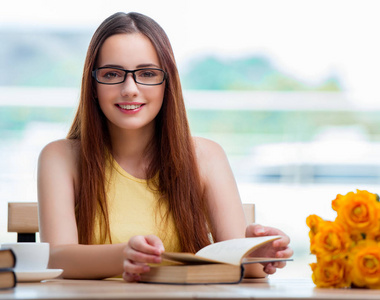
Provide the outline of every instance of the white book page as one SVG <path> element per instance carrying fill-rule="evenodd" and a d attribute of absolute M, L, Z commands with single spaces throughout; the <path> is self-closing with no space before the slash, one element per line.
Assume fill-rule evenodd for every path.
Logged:
<path fill-rule="evenodd" d="M 208 245 L 197 252 L 196 255 L 205 258 L 231 264 L 240 265 L 242 259 L 247 253 L 252 251 L 256 249 L 265 243 L 273 241 L 281 237 L 282 236 L 262 236 L 264 237 L 245 238 L 228 240 Z"/>

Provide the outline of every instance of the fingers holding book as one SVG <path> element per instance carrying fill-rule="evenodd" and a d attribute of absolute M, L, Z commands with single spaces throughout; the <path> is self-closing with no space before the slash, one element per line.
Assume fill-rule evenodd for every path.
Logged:
<path fill-rule="evenodd" d="M 124 259 L 123 266 L 124 270 L 123 275 L 124 280 L 131 282 L 140 280 L 140 274 L 148 272 L 150 269 L 148 263 L 161 263 L 161 253 L 164 252 L 164 247 L 161 240 L 156 236 L 152 235 L 142 236 L 133 236 L 129 241 L 123 252 Z"/>
<path fill-rule="evenodd" d="M 280 230 L 276 228 L 271 227 L 263 226 L 259 224 L 252 223 L 247 226 L 246 231 L 246 237 L 252 237 L 265 236 L 278 235 L 282 237 L 270 243 L 252 253 L 251 255 L 256 256 L 268 257 L 281 258 L 290 258 L 293 254 L 293 250 L 289 246 L 290 242 L 290 238 L 285 233 Z M 278 261 L 276 262 L 264 263 L 264 271 L 268 274 L 274 274 L 278 268 L 282 268 L 286 266 L 286 261 Z"/>
<path fill-rule="evenodd" d="M 270 274 L 274 274 L 277 270 L 279 268 L 284 268 L 286 266 L 286 262 L 282 261 L 280 262 L 274 262 L 263 264 L 264 266 L 264 272 L 270 275 Z"/>

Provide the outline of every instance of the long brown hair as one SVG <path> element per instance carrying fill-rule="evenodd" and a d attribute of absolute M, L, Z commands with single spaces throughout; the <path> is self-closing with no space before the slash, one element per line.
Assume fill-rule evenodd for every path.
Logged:
<path fill-rule="evenodd" d="M 105 223 L 106 230 L 103 234 L 103 239 L 110 237 L 110 233 L 105 186 L 105 171 L 107 152 L 112 153 L 110 138 L 105 117 L 96 101 L 95 83 L 91 76 L 91 72 L 95 67 L 99 51 L 105 40 L 112 35 L 120 33 L 140 33 L 149 38 L 155 48 L 162 67 L 167 74 L 163 105 L 155 120 L 155 135 L 145 152 L 151 160 L 146 172 L 147 178 L 152 178 L 158 173 L 160 178 L 155 184 L 154 189 L 158 190 L 161 196 L 160 203 L 164 202 L 168 203 L 168 213 L 173 216 L 179 237 L 182 251 L 195 252 L 209 243 L 208 233 L 210 229 L 207 205 L 204 198 L 204 193 L 196 160 L 196 156 L 186 114 L 180 81 L 173 52 L 169 40 L 164 31 L 155 21 L 148 17 L 137 13 L 116 13 L 105 20 L 96 31 L 90 43 L 85 61 L 79 107 L 67 138 L 80 141 L 79 185 L 76 189 L 75 202 L 79 242 L 85 244 L 91 244 L 94 230 L 95 217 L 98 207 L 101 212 L 101 221 Z"/>

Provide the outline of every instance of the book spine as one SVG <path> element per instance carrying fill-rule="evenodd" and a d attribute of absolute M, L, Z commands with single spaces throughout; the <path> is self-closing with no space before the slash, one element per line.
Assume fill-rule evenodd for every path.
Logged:
<path fill-rule="evenodd" d="M 0 278 L 3 280 L 0 280 L 0 290 L 9 289 L 16 287 L 17 282 L 17 278 L 15 272 L 14 273 L 13 269 L 7 268 L 4 268 L 0 269 Z"/>
<path fill-rule="evenodd" d="M 16 264 L 16 256 L 13 250 L 11 249 L 0 249 L 0 256 L 2 256 L 6 257 L 6 260 L 2 259 L 0 263 L 0 269 L 9 268 L 14 268 Z M 7 258 L 11 257 L 10 258 L 10 259 Z"/>
<path fill-rule="evenodd" d="M 9 249 L 12 255 L 13 259 L 13 264 L 12 268 L 14 268 L 16 266 L 17 258 L 13 250 L 11 249 Z"/>
<path fill-rule="evenodd" d="M 239 283 L 243 280 L 245 271 L 244 269 L 244 265 L 242 264 L 241 264 L 241 273 L 240 280 L 236 283 Z"/>

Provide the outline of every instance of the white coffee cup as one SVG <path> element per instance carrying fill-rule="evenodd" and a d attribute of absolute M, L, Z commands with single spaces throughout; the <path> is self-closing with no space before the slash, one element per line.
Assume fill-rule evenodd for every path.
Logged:
<path fill-rule="evenodd" d="M 16 257 L 16 262 L 15 271 L 39 271 L 46 270 L 48 265 L 49 257 L 49 243 L 39 243 L 28 242 L 24 243 L 6 243 L 1 245 L 1 249 L 12 249 Z"/>

